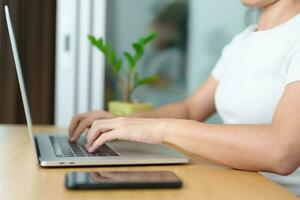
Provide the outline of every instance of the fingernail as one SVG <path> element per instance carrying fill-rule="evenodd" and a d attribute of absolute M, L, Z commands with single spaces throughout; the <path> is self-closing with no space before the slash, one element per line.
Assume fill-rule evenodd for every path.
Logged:
<path fill-rule="evenodd" d="M 92 148 L 90 148 L 92 147 L 88 148 L 88 150 L 91 154 L 92 151 Z"/>
<path fill-rule="evenodd" d="M 70 141 L 73 142 L 75 141 L 75 138 L 73 137 L 71 137 Z"/>

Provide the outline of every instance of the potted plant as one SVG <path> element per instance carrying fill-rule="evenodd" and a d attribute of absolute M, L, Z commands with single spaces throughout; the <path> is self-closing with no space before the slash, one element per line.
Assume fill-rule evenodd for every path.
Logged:
<path fill-rule="evenodd" d="M 110 112 L 116 115 L 127 115 L 136 112 L 148 110 L 153 108 L 152 104 L 148 103 L 137 102 L 132 98 L 132 94 L 134 90 L 143 85 L 151 84 L 159 80 L 159 76 L 155 75 L 144 77 L 140 77 L 137 69 L 138 63 L 144 54 L 146 46 L 157 37 L 157 33 L 150 33 L 145 37 L 141 37 L 138 41 L 133 43 L 132 45 L 134 52 L 132 53 L 126 51 L 121 54 L 123 55 L 118 54 L 114 48 L 112 48 L 110 44 L 106 42 L 101 38 L 97 38 L 93 35 L 89 35 L 88 38 L 91 44 L 101 51 L 104 55 L 116 78 L 118 82 L 118 86 L 121 92 L 122 97 L 122 101 L 109 101 L 108 107 Z M 124 61 L 125 58 L 126 64 Z"/>

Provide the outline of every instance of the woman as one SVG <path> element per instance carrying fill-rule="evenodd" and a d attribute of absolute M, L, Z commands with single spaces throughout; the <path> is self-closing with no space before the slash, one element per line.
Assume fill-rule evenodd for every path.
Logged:
<path fill-rule="evenodd" d="M 76 141 L 82 132 L 89 127 L 87 145 L 88 150 L 92 152 L 105 142 L 116 139 L 152 143 L 168 142 L 177 145 L 186 150 L 197 154 L 207 159 L 235 168 L 245 170 L 270 172 L 282 175 L 288 175 L 295 171 L 300 165 L 300 17 L 300 0 L 241 0 L 247 6 L 261 9 L 258 25 L 248 27 L 245 31 L 235 37 L 231 43 L 224 49 L 222 56 L 211 75 L 201 87 L 191 96 L 184 101 L 164 106 L 149 112 L 139 113 L 126 118 L 122 117 L 116 117 L 109 113 L 102 111 L 80 114 L 74 117 L 70 126 L 70 141 Z M 201 123 L 216 111 L 219 113 L 225 124 L 221 125 L 213 125 Z M 293 184 L 300 187 L 299 177 L 296 182 L 290 183 L 286 180 L 288 184 Z M 298 175 L 296 171 L 293 175 Z"/>

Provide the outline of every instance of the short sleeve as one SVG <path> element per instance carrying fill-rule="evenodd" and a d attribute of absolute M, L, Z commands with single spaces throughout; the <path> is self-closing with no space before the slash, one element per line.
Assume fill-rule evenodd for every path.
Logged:
<path fill-rule="evenodd" d="M 286 85 L 295 81 L 300 81 L 300 49 L 299 47 L 292 57 L 287 70 Z"/>
<path fill-rule="evenodd" d="M 231 43 L 227 45 L 223 50 L 220 58 L 215 66 L 212 71 L 211 74 L 216 80 L 221 81 L 222 78 L 225 73 L 226 70 L 229 65 L 230 56 L 230 52 L 232 48 L 232 44 Z"/>

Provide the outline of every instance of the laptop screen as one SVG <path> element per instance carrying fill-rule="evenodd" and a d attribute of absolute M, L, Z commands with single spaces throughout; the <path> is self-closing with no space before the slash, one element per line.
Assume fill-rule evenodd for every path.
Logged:
<path fill-rule="evenodd" d="M 29 107 L 28 101 L 26 93 L 24 81 L 23 79 L 21 65 L 17 48 L 16 41 L 14 34 L 13 28 L 8 6 L 6 5 L 4 6 L 6 19 L 9 35 L 10 41 L 14 58 L 17 75 L 18 80 L 22 98 L 27 124 L 28 126 L 31 143 L 34 149 L 35 153 L 36 161 L 38 162 L 37 154 L 33 133 L 32 122 Z"/>

